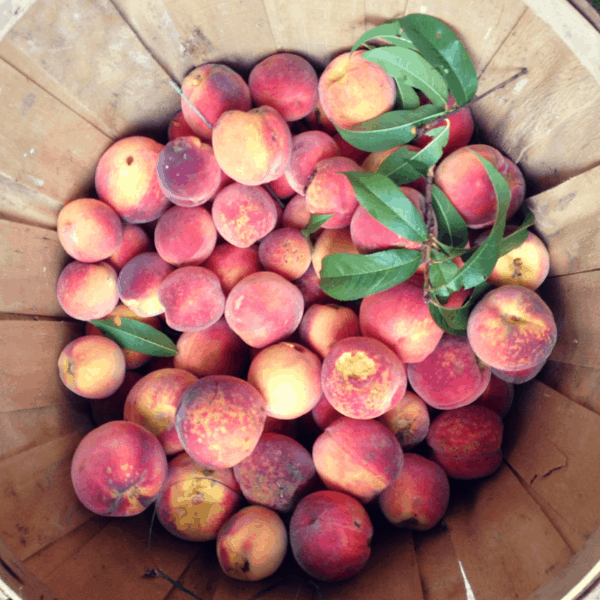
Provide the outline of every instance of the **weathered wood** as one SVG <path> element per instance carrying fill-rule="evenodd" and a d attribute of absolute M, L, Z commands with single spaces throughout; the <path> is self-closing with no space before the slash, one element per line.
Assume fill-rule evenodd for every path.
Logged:
<path fill-rule="evenodd" d="M 3 9 L 2 18 L 0 22 L 0 42 L 10 30 L 25 14 L 30 7 L 34 4 L 36 0 L 12 0 L 9 6 Z"/>

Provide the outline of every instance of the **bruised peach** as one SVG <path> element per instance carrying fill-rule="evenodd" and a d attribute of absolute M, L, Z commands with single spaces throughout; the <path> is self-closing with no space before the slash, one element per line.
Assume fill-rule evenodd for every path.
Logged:
<path fill-rule="evenodd" d="M 140 424 L 157 437 L 168 456 L 182 451 L 183 447 L 178 437 L 175 427 L 175 413 L 179 402 L 179 398 L 186 388 L 198 379 L 195 375 L 180 369 L 160 369 L 149 373 L 136 383 L 128 394 L 124 408 L 124 420 Z"/>
<path fill-rule="evenodd" d="M 342 416 L 329 425 L 313 444 L 312 453 L 315 467 L 321 479 L 328 489 L 340 491 L 350 494 L 362 502 L 367 503 L 374 499 L 382 490 L 386 488 L 402 469 L 403 461 L 403 453 L 400 443 L 392 432 L 386 426 L 374 419 L 355 419 Z"/>
<path fill-rule="evenodd" d="M 440 522 L 448 507 L 450 495 L 450 486 L 448 478 L 443 468 L 436 463 L 420 455 L 412 453 L 405 453 L 403 469 L 386 489 L 382 491 L 378 498 L 378 503 L 383 514 L 388 521 L 397 527 L 423 531 L 431 529 Z"/>
<path fill-rule="evenodd" d="M 274 511 L 263 506 L 248 506 L 243 508 L 230 517 L 219 531 L 217 538 L 217 558 L 224 573 L 230 577 L 244 581 L 257 581 L 273 575 L 281 565 L 286 554 L 288 543 L 288 536 L 286 527 L 280 516 Z"/>
<path fill-rule="evenodd" d="M 64 347 L 58 358 L 58 370 L 61 381 L 71 391 L 86 398 L 95 399 L 107 398 L 116 392 L 123 382 L 125 377 L 125 360 L 122 349 L 113 341 L 106 337 L 87 335 L 76 338 Z"/>
<path fill-rule="evenodd" d="M 384 424 L 395 434 L 404 450 L 409 450 L 415 447 L 425 439 L 430 426 L 430 418 L 428 406 L 419 396 L 408 389 L 398 401 L 395 406 L 377 419 Z"/>
<path fill-rule="evenodd" d="M 233 376 L 223 375 L 207 375 L 189 386 L 181 396 L 176 413 L 176 428 L 185 450 L 199 465 L 210 468 L 229 468 L 248 457 L 254 449 L 263 432 L 266 415 L 265 402 L 260 393 L 250 384 L 244 380 Z"/>
<path fill-rule="evenodd" d="M 144 252 L 153 251 L 153 245 L 151 240 L 147 233 L 141 226 L 125 223 L 123 230 L 123 239 L 121 243 L 112 255 L 105 260 L 107 261 L 118 273 L 129 260 L 138 255 Z"/>
<path fill-rule="evenodd" d="M 251 455 L 233 467 L 233 471 L 245 498 L 252 504 L 259 504 L 283 513 L 292 511 L 301 497 L 307 493 L 316 480 L 316 472 L 310 452 L 298 442 L 288 436 L 275 433 L 263 433 L 257 445 Z"/>
<path fill-rule="evenodd" d="M 311 246 L 303 234 L 297 229 L 283 227 L 274 230 L 265 236 L 259 243 L 259 259 L 264 270 L 275 272 L 292 281 L 302 276 L 306 271 L 311 263 Z"/>
<path fill-rule="evenodd" d="M 290 544 L 294 558 L 298 564 L 309 576 L 321 581 L 343 581 L 355 575 L 364 568 L 370 555 L 370 545 L 373 534 L 373 526 L 369 516 L 362 504 L 350 495 L 340 492 L 327 490 L 314 492 L 301 499 L 293 513 L 290 523 Z"/>
<path fill-rule="evenodd" d="M 202 266 L 212 271 L 218 276 L 225 294 L 229 294 L 234 285 L 246 276 L 261 270 L 260 260 L 258 254 L 258 245 L 252 245 L 246 248 L 241 248 L 227 242 L 221 242 L 216 245 L 212 253 L 204 262 Z"/>
<path fill-rule="evenodd" d="M 92 430 L 82 439 L 75 451 L 71 464 L 71 478 L 75 492 L 78 498 L 87 509 L 98 515 L 117 517 L 133 516 L 142 512 L 155 501 L 162 490 L 167 476 L 167 460 L 161 445 L 155 437 L 140 425 L 123 421 L 111 421 Z"/>
<path fill-rule="evenodd" d="M 471 404 L 475 406 L 484 406 L 493 410 L 502 418 L 506 416 L 512 405 L 514 398 L 514 384 L 504 380 L 497 376 L 492 368 L 492 373 L 490 381 L 483 393 Z"/>
<path fill-rule="evenodd" d="M 392 407 L 394 395 L 407 387 L 406 368 L 396 354 L 387 346 L 377 339 L 361 336 L 355 336 L 342 339 L 334 344 L 323 360 L 321 375 L 321 384 L 325 395 L 332 406 L 345 416 L 357 419 L 372 419 L 382 415 Z"/>
<path fill-rule="evenodd" d="M 200 542 L 216 539 L 219 530 L 230 516 L 242 508 L 243 498 L 240 487 L 233 474 L 232 469 L 209 469 L 198 466 L 187 453 L 182 452 L 168 462 L 168 473 L 164 489 L 156 501 L 156 516 L 165 529 L 175 536 L 189 541 Z"/>

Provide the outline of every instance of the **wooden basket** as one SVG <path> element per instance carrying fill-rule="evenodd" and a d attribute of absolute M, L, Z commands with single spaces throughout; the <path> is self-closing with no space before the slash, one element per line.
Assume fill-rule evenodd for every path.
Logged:
<path fill-rule="evenodd" d="M 221 575 L 212 543 L 192 544 L 177 540 L 156 526 L 148 553 L 149 511 L 133 519 L 109 519 L 91 515 L 75 498 L 69 474 L 71 456 L 80 439 L 92 426 L 87 402 L 68 394 L 57 377 L 57 356 L 66 343 L 83 332 L 82 324 L 65 318 L 54 295 L 58 273 L 68 260 L 57 241 L 56 216 L 65 201 L 94 194 L 93 179 L 97 159 L 114 140 L 135 133 L 164 137 L 167 124 L 181 102 L 170 81 L 179 82 L 192 67 L 208 61 L 229 63 L 245 75 L 258 60 L 278 50 L 297 51 L 321 68 L 369 27 L 411 12 L 425 12 L 445 20 L 463 39 L 480 75 L 480 93 L 527 67 L 528 74 L 474 106 L 482 137 L 517 162 L 527 177 L 528 202 L 537 217 L 537 230 L 551 250 L 551 276 L 540 291 L 556 314 L 560 338 L 547 366 L 535 381 L 523 385 L 506 423 L 505 462 L 495 476 L 456 487 L 442 527 L 419 534 L 387 528 L 376 535 L 369 564 L 358 576 L 341 584 L 321 586 L 325 600 L 360 599 L 465 600 L 461 564 L 478 600 L 554 600 L 580 597 L 593 584 L 600 567 L 600 324 L 595 312 L 600 292 L 600 203 L 600 44 L 598 31 L 566 0 L 411 0 L 278 2 L 274 0 L 199 2 L 188 0 L 52 0 L 36 1 L 2 3 L 6 24 L 0 32 L 0 487 L 0 593 L 30 600 L 182 600 L 190 597 L 163 578 L 141 576 L 157 566 L 204 600 L 246 600 L 287 573 L 293 576 L 260 598 L 309 600 L 316 592 L 298 579 L 292 560 L 270 580 L 247 585 Z"/>

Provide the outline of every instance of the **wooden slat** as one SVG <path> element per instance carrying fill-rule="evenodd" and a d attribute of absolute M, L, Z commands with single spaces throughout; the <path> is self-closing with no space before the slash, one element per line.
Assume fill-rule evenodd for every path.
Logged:
<path fill-rule="evenodd" d="M 538 193 L 589 169 L 600 162 L 600 124 L 595 117 L 600 107 L 598 83 L 554 31 L 549 28 L 531 9 L 526 11 L 494 56 L 480 79 L 479 89 L 483 91 L 493 87 L 525 67 L 529 69 L 528 73 L 498 92 L 491 94 L 473 106 L 474 115 L 487 142 L 501 150 L 519 165 L 528 179 L 528 194 Z"/>
<path fill-rule="evenodd" d="M 548 278 L 538 290 L 553 312 L 558 328 L 558 341 L 549 359 L 579 366 L 594 368 L 600 368 L 600 356 L 597 351 L 600 346 L 600 321 L 598 317 L 595 300 L 600 292 L 600 271 L 595 271 L 577 274 Z"/>
<path fill-rule="evenodd" d="M 0 524 L 0 536 L 13 551 L 18 559 L 23 560 L 75 528 L 91 517 L 91 513 L 78 501 L 71 483 L 70 472 L 71 458 L 79 442 L 83 438 L 83 434 L 71 434 L 65 437 L 57 439 L 0 462 L 0 482 L 2 482 L 2 520 Z"/>
<path fill-rule="evenodd" d="M 36 0 L 12 0 L 9 6 L 3 9 L 2 20 L 0 23 L 0 41 L 20 19 L 24 16 L 27 11 Z"/>
<path fill-rule="evenodd" d="M 528 198 L 526 202 L 535 215 L 535 231 L 545 243 L 548 248 L 551 260 L 550 275 L 561 275 L 600 268 L 600 241 L 597 234 L 600 223 L 600 210 L 597 199 L 597 190 L 600 185 L 600 167 L 595 167 L 562 183 L 554 188 Z"/>
<path fill-rule="evenodd" d="M 0 45 L 0 57 L 13 66 L 78 114 L 113 139 L 136 132 L 165 132 L 169 119 L 179 106 L 179 97 L 169 82 L 169 77 L 140 42 L 109 0 L 100 0 L 91 3 L 84 0 L 66 0 L 58 4 L 38 1 L 20 22 L 14 26 Z"/>

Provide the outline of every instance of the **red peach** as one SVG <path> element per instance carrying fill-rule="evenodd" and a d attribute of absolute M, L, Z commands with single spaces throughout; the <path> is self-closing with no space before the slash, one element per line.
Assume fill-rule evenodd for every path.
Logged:
<path fill-rule="evenodd" d="M 291 227 L 300 230 L 305 228 L 309 224 L 311 215 L 306 207 L 305 198 L 299 194 L 295 194 L 289 201 L 284 208 L 282 218 L 282 227 Z"/>
<path fill-rule="evenodd" d="M 189 125 L 185 119 L 182 111 L 178 111 L 169 123 L 167 135 L 168 135 L 168 140 L 171 141 L 180 137 L 184 137 L 194 135 L 196 135 Z"/>
<path fill-rule="evenodd" d="M 395 434 L 404 450 L 411 450 L 425 439 L 430 427 L 430 416 L 427 404 L 416 394 L 408 389 L 398 401 L 395 406 L 377 419 L 384 424 Z"/>
<path fill-rule="evenodd" d="M 297 279 L 303 275 L 311 264 L 311 246 L 303 234 L 298 229 L 282 227 L 274 230 L 265 236 L 259 243 L 258 251 L 259 259 L 263 269 L 277 273 L 290 281 Z"/>
<path fill-rule="evenodd" d="M 295 439 L 298 433 L 298 422 L 296 419 L 290 420 L 284 420 L 275 418 L 268 415 L 265 422 L 264 433 L 276 433 L 287 436 L 293 439 Z"/>
<path fill-rule="evenodd" d="M 147 233 L 141 226 L 125 223 L 123 231 L 123 241 L 111 256 L 106 260 L 118 273 L 129 260 L 141 253 L 152 251 L 154 248 L 151 240 Z"/>
<path fill-rule="evenodd" d="M 515 384 L 521 384 L 534 379 L 541 371 L 547 362 L 547 358 L 537 365 L 526 369 L 510 370 L 503 370 L 492 368 L 492 373 L 496 375 L 499 378 L 507 382 Z"/>
<path fill-rule="evenodd" d="M 303 275 L 299 278 L 293 281 L 294 284 L 300 291 L 304 300 L 304 304 L 305 308 L 310 307 L 312 304 L 332 301 L 331 297 L 323 291 L 319 284 L 320 279 L 317 274 L 312 264 L 311 264 Z M 340 230 L 329 230 L 332 231 L 342 231 Z"/>
<path fill-rule="evenodd" d="M 277 197 L 281 200 L 285 200 L 292 197 L 295 193 L 289 184 L 284 171 L 284 174 L 272 181 L 266 184 Z"/>
<path fill-rule="evenodd" d="M 221 242 L 216 245 L 212 253 L 204 262 L 202 266 L 212 271 L 218 276 L 225 294 L 228 295 L 231 290 L 240 280 L 249 275 L 260 271 L 261 267 L 259 258 L 257 245 L 252 245 L 246 248 L 241 248 L 226 242 Z"/>
<path fill-rule="evenodd" d="M 502 418 L 506 416 L 512 405 L 514 398 L 514 383 L 509 382 L 502 379 L 494 373 L 492 368 L 492 375 L 489 383 L 483 394 L 471 404 L 475 406 L 484 406 L 493 410 Z"/>
<path fill-rule="evenodd" d="M 336 420 L 343 415 L 336 410 L 329 402 L 324 394 L 323 394 L 311 412 L 312 417 L 316 426 L 322 431 L 323 431 Z"/>
<path fill-rule="evenodd" d="M 340 253 L 359 254 L 358 250 L 352 241 L 349 226 L 341 229 L 326 229 L 319 235 L 314 244 L 312 258 L 312 265 L 316 273 L 320 276 L 324 257 L 333 254 Z"/>
<path fill-rule="evenodd" d="M 306 117 L 306 122 L 311 130 L 318 130 L 323 131 L 332 135 L 336 133 L 336 129 L 335 126 L 327 116 L 324 111 L 319 98 L 315 107 Z"/>

